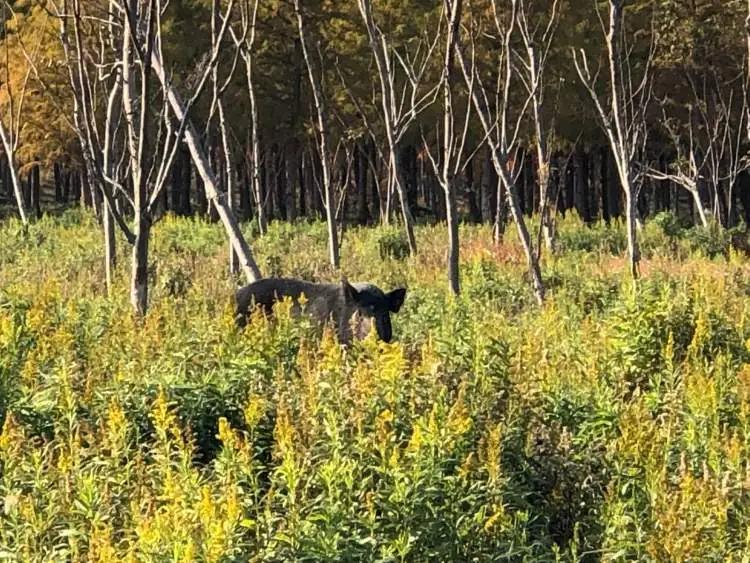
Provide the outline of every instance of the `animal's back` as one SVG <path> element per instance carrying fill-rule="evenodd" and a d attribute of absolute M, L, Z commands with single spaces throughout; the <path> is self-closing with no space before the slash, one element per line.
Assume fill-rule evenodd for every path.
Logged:
<path fill-rule="evenodd" d="M 320 320 L 324 320 L 335 311 L 339 298 L 340 286 L 333 284 L 318 284 L 307 281 L 288 278 L 265 278 L 252 283 L 238 290 L 235 295 L 236 307 L 236 320 L 238 325 L 244 325 L 249 309 L 254 304 L 263 308 L 267 313 L 271 312 L 274 304 L 286 298 L 291 298 L 295 304 L 294 312 L 298 314 L 300 297 L 304 294 L 307 301 L 306 311 Z"/>

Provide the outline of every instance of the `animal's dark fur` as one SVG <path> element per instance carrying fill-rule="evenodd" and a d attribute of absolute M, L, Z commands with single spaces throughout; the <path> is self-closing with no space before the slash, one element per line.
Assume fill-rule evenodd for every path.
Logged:
<path fill-rule="evenodd" d="M 404 300 L 406 292 L 406 288 L 399 288 L 387 294 L 372 284 L 366 283 L 349 283 L 345 280 L 338 284 L 324 283 L 316 283 L 288 278 L 266 278 L 250 284 L 238 290 L 235 295 L 236 311 L 235 320 L 238 326 L 245 326 L 247 317 L 253 305 L 260 307 L 267 313 L 271 314 L 274 304 L 288 297 L 293 301 L 292 313 L 299 314 L 302 310 L 299 299 L 303 294 L 306 299 L 304 311 L 320 322 L 333 321 L 337 329 L 339 340 L 343 343 L 350 342 L 352 334 L 352 319 L 356 317 L 366 323 L 374 321 L 379 337 L 386 342 L 390 342 L 392 335 L 390 315 L 399 311 Z"/>

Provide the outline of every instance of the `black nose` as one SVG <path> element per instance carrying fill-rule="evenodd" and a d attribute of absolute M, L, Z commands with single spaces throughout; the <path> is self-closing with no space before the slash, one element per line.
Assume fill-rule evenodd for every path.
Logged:
<path fill-rule="evenodd" d="M 389 314 L 388 315 L 376 317 L 376 328 L 379 338 L 386 343 L 390 343 L 392 339 L 392 328 Z"/>

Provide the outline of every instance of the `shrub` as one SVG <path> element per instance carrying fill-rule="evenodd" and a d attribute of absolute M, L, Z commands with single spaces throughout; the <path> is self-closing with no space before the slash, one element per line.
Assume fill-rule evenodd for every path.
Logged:
<path fill-rule="evenodd" d="M 685 226 L 672 212 L 667 211 L 663 211 L 658 213 L 646 223 L 657 227 L 665 236 L 672 238 L 681 236 L 684 232 Z"/>
<path fill-rule="evenodd" d="M 409 249 L 408 242 L 404 233 L 395 229 L 393 230 L 384 230 L 380 235 L 378 239 L 378 246 L 381 259 L 391 258 L 398 260 L 402 260 L 409 255 Z"/>
<path fill-rule="evenodd" d="M 556 236 L 556 249 L 561 254 L 576 252 L 591 252 L 615 254 L 623 253 L 627 246 L 624 225 L 620 222 L 614 221 L 610 223 L 599 222 L 593 223 L 584 223 L 575 210 L 567 210 L 564 215 L 557 218 L 555 226 Z M 536 215 L 530 223 L 529 229 L 534 233 L 538 232 L 539 226 L 539 219 Z"/>
<path fill-rule="evenodd" d="M 712 223 L 709 227 L 696 226 L 689 229 L 685 232 L 685 239 L 691 252 L 699 253 L 704 256 L 711 258 L 718 256 L 725 256 L 728 252 L 730 241 L 730 235 L 727 231 Z"/>

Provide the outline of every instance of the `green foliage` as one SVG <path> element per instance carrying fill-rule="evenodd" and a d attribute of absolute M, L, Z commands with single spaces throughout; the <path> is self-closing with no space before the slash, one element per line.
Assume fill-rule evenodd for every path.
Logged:
<path fill-rule="evenodd" d="M 480 307 L 491 307 L 511 313 L 516 313 L 530 304 L 528 291 L 522 281 L 509 275 L 494 261 L 487 258 L 471 261 L 464 270 L 464 292 L 468 301 L 476 304 Z"/>
<path fill-rule="evenodd" d="M 405 235 L 402 231 L 395 229 L 389 229 L 381 234 L 378 240 L 378 246 L 380 253 L 381 259 L 392 258 L 400 260 L 406 258 L 409 254 L 408 242 Z"/>
<path fill-rule="evenodd" d="M 620 224 L 609 224 L 601 222 L 586 226 L 585 227 L 574 211 L 568 211 L 569 216 L 559 228 L 558 241 L 561 248 L 566 251 L 601 252 L 612 254 L 619 254 L 628 247 L 624 231 Z"/>
<path fill-rule="evenodd" d="M 649 226 L 655 227 L 662 231 L 667 237 L 675 237 L 680 235 L 684 227 L 680 222 L 676 215 L 667 211 L 663 211 L 656 214 L 649 222 Z"/>
<path fill-rule="evenodd" d="M 728 232 L 716 225 L 711 225 L 707 228 L 700 226 L 695 226 L 685 231 L 684 238 L 690 250 L 698 252 L 710 258 L 721 255 L 725 255 L 728 251 L 730 240 L 730 235 Z"/>
<path fill-rule="evenodd" d="M 709 259 L 668 216 L 643 226 L 655 259 L 644 259 L 644 279 L 634 295 L 619 254 L 622 225 L 585 227 L 573 216 L 560 221 L 561 249 L 545 266 L 550 300 L 538 309 L 527 286 L 523 253 L 511 239 L 495 247 L 485 227 L 462 227 L 462 296 L 450 296 L 444 282 L 444 233 L 440 228 L 418 227 L 420 254 L 407 260 L 381 255 L 380 241 L 392 236 L 390 229 L 347 229 L 342 258 L 349 278 L 410 288 L 402 311 L 394 317 L 395 343 L 383 345 L 371 335 L 344 351 L 331 335 L 281 308 L 273 320 L 257 314 L 243 332 L 233 328 L 231 301 L 233 283 L 226 271 L 226 245 L 219 225 L 171 217 L 155 226 L 153 306 L 144 320 L 133 319 L 127 297 L 127 263 L 116 270 L 116 290 L 107 297 L 102 284 L 99 228 L 92 217 L 77 211 L 37 222 L 24 232 L 14 220 L 0 225 L 0 390 L 0 498 L 3 504 L 0 553 L 19 560 L 146 560 L 225 561 L 235 560 L 450 561 L 742 560 L 749 555 L 746 471 L 750 445 L 750 371 L 747 260 L 741 253 Z M 260 260 L 286 275 L 335 280 L 325 258 L 325 224 L 275 224 L 253 245 Z"/>
<path fill-rule="evenodd" d="M 746 253 L 748 249 L 748 240 L 746 227 L 743 223 L 729 229 L 725 229 L 713 221 L 706 227 L 699 225 L 690 225 L 680 220 L 671 213 L 667 212 L 660 212 L 646 224 L 643 230 L 642 245 L 645 253 L 656 256 L 665 251 L 682 256 L 699 255 L 710 258 L 722 256 L 727 257 L 733 248 Z"/>

